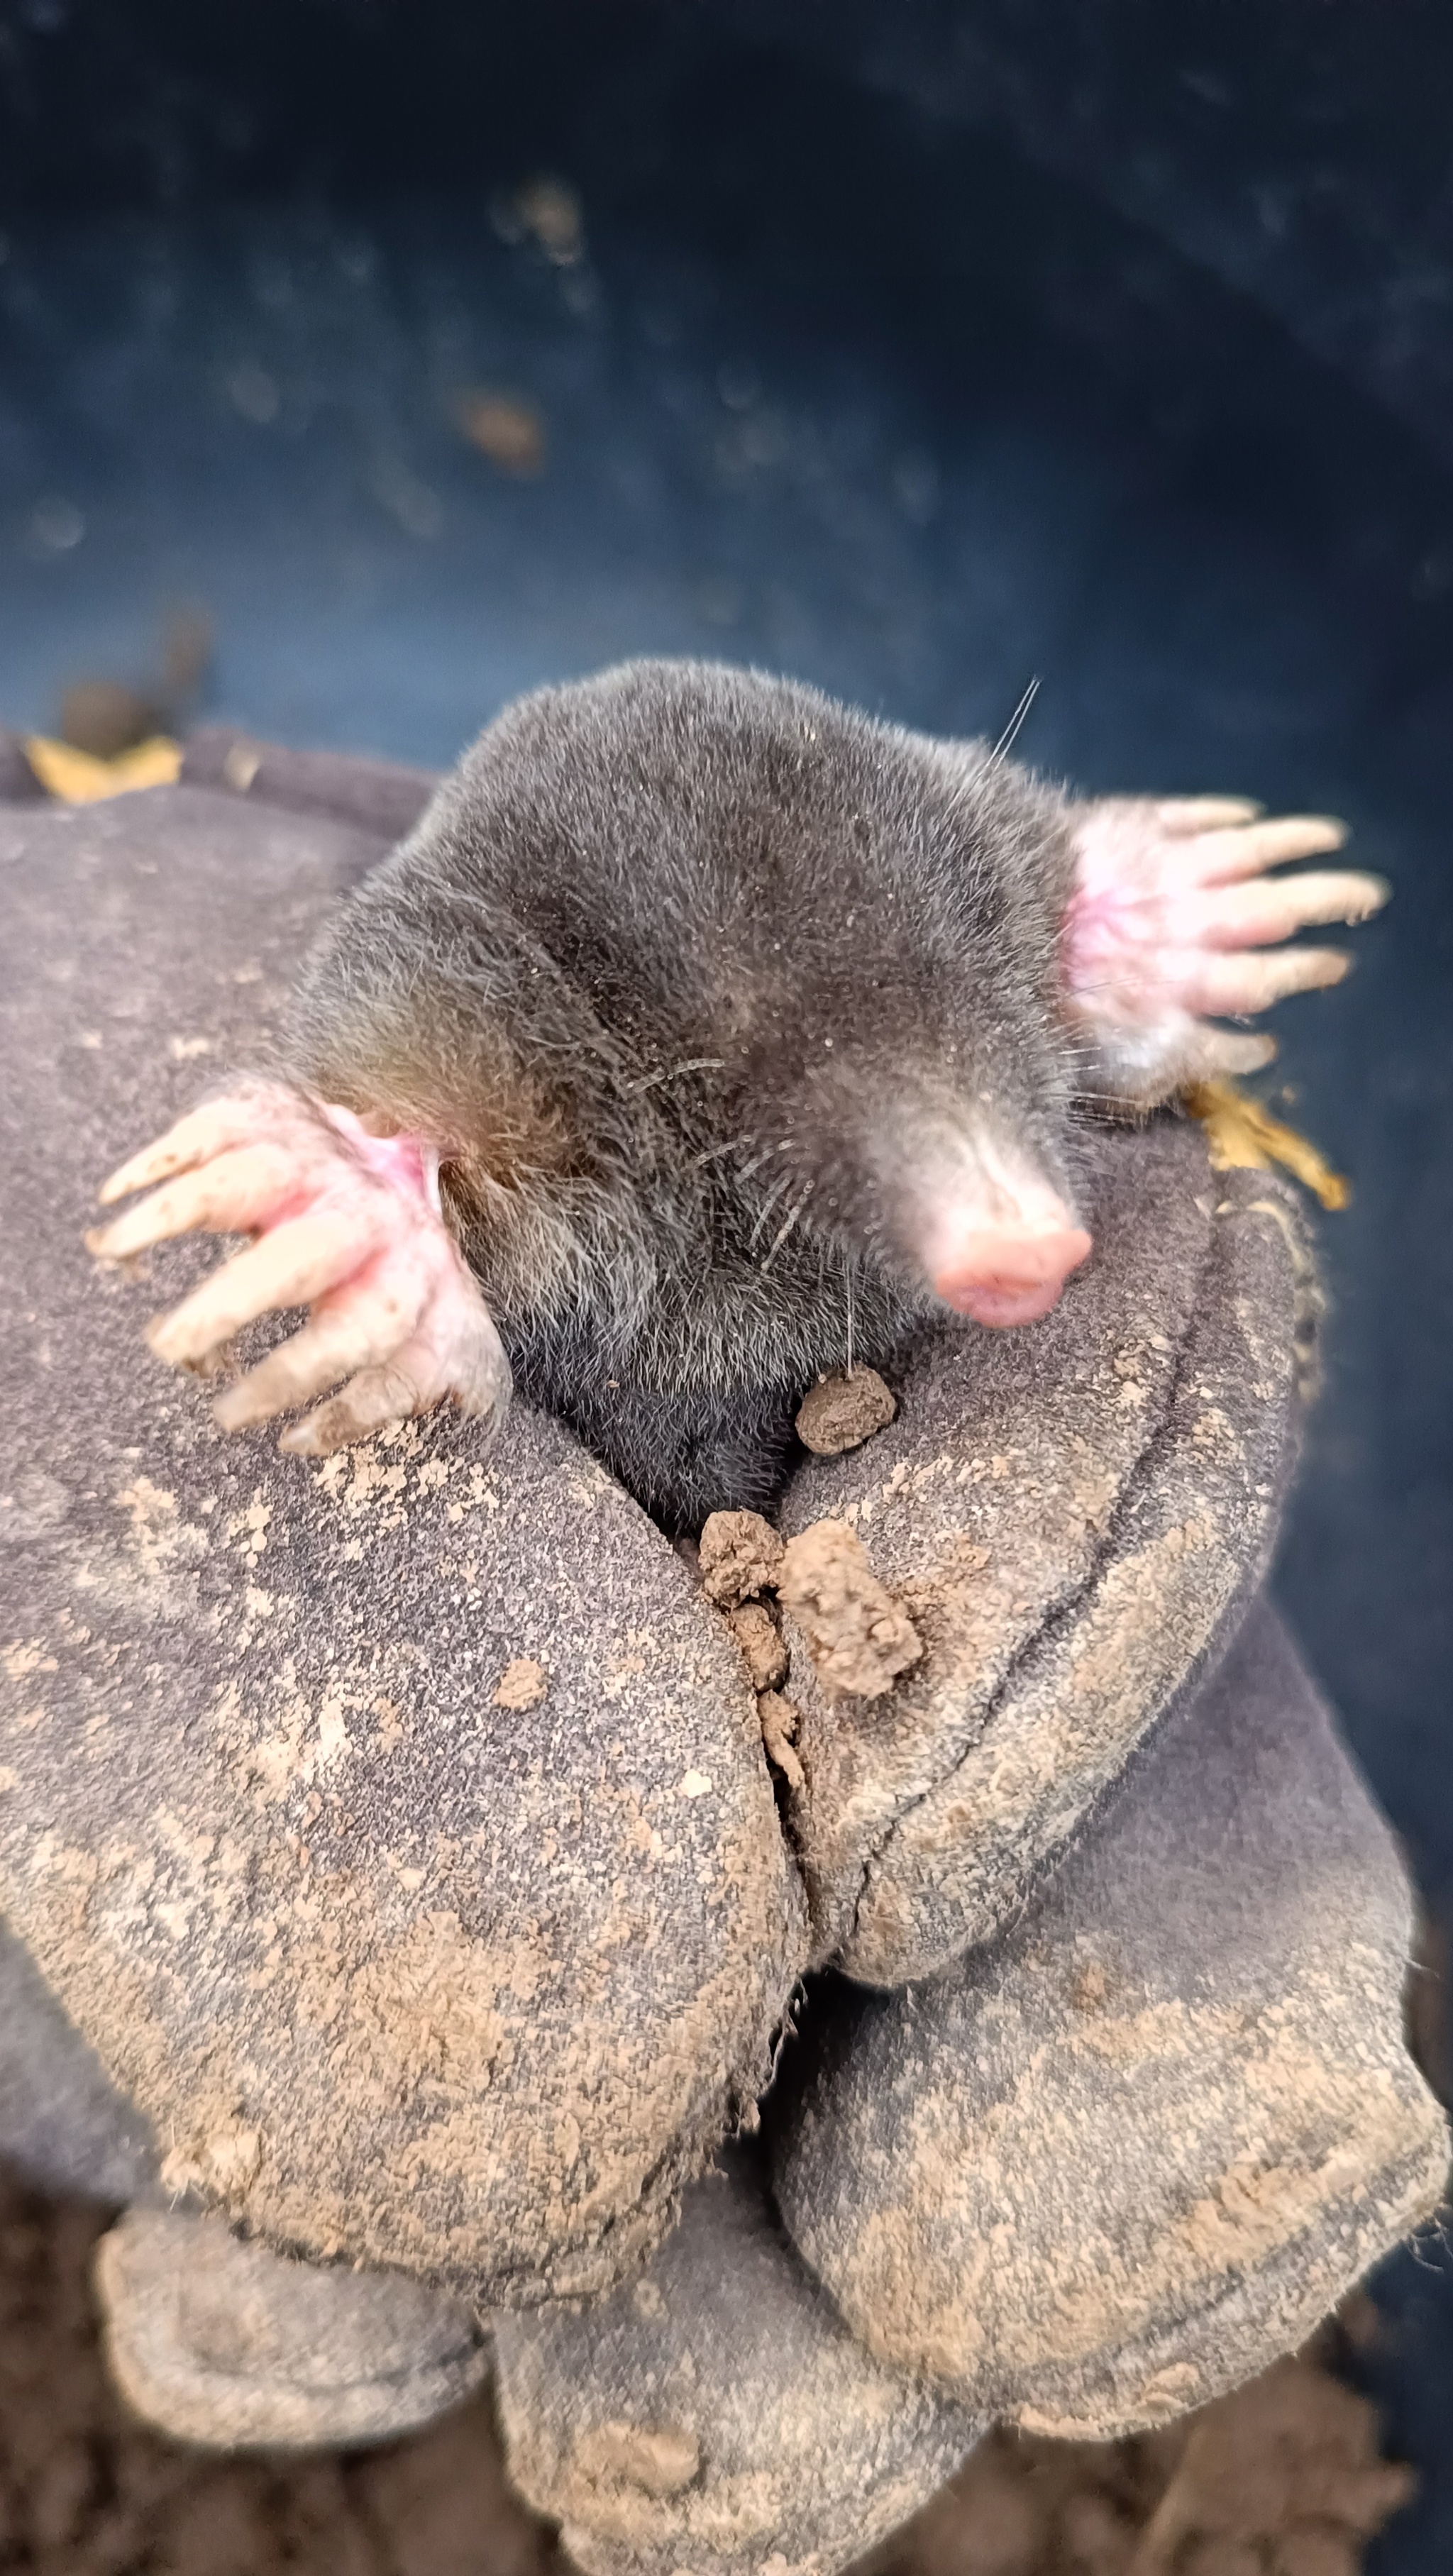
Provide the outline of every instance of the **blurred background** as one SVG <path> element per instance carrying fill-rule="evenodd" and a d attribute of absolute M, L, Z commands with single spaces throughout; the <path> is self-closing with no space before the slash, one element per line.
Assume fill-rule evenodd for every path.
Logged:
<path fill-rule="evenodd" d="M 1438 1913 L 1453 1895 L 1453 872 L 1453 24 L 1425 0 L 1179 0 L 1172 10 L 1100 0 L 475 0 L 0 0 L 0 726 L 106 748 L 199 720 L 442 766 L 515 691 L 641 650 L 723 655 L 795 674 L 915 727 L 999 733 L 1032 678 L 1041 683 L 1019 752 L 1084 789 L 1226 790 L 1349 818 L 1357 857 L 1397 887 L 1343 994 L 1289 1005 L 1263 1098 L 1322 1145 L 1355 1194 L 1322 1228 L 1330 1301 L 1327 1372 L 1278 1587 Z M 1377 2287 L 1398 2328 L 1364 2364 L 1422 2485 L 1368 2561 L 1383 2576 L 1453 2567 L 1453 2258 L 1436 2242 L 1397 2259 Z"/>

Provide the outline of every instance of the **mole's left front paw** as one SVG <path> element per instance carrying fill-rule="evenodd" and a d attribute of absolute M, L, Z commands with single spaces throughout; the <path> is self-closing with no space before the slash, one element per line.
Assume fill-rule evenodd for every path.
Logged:
<path fill-rule="evenodd" d="M 152 1194 L 86 1241 L 97 1256 L 116 1261 L 188 1232 L 248 1233 L 254 1240 L 147 1331 L 152 1349 L 175 1366 L 200 1369 L 246 1325 L 267 1312 L 307 1305 L 310 1321 L 222 1394 L 215 1415 L 227 1431 L 255 1425 L 340 1388 L 282 1434 L 280 1446 L 296 1453 L 325 1454 L 451 1397 L 468 1413 L 499 1414 L 508 1402 L 511 1374 L 494 1323 L 438 1212 L 432 1154 L 414 1137 L 375 1138 L 349 1111 L 321 1106 L 283 1084 L 255 1082 L 200 1107 L 111 1176 L 101 1194 L 104 1204 L 145 1188 Z"/>
<path fill-rule="evenodd" d="M 1340 950 L 1278 946 L 1308 925 L 1361 922 L 1379 909 L 1391 890 L 1381 878 L 1341 868 L 1272 877 L 1268 870 L 1342 847 L 1347 827 L 1331 817 L 1265 818 L 1246 800 L 1104 798 L 1078 809 L 1075 832 L 1075 884 L 1066 915 L 1063 952 L 1067 999 L 1096 1059 L 1087 1088 L 1147 1106 L 1190 1080 L 1253 1069 L 1274 1055 L 1274 1041 L 1209 1026 L 1208 1019 L 1253 1015 L 1291 994 L 1339 982 L 1351 963 Z"/>

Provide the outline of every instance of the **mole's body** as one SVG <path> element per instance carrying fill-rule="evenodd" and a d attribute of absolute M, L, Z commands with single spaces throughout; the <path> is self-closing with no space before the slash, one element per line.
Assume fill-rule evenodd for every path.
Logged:
<path fill-rule="evenodd" d="M 670 1528 L 694 1528 L 712 1508 L 769 1501 L 792 1449 L 791 1416 L 816 1376 L 853 1356 L 882 1360 L 945 1306 L 986 1325 L 1032 1324 L 1091 1249 L 1076 1202 L 1076 1122 L 1089 1103 L 1146 1107 L 1195 1075 L 1263 1060 L 1266 1042 L 1208 1027 L 1200 1013 L 1242 1013 L 1343 970 L 1327 951 L 1254 952 L 1308 922 L 1361 917 L 1384 890 L 1344 871 L 1267 880 L 1268 865 L 1338 845 L 1340 828 L 1315 818 L 1263 824 L 1237 799 L 1076 804 L 976 744 L 938 743 L 852 715 L 808 689 L 714 666 L 644 662 L 520 702 L 486 731 L 406 841 L 347 903 L 306 970 L 291 1021 L 286 1086 L 260 1083 L 204 1108 L 115 1177 L 106 1194 L 171 1182 L 97 1241 L 111 1255 L 201 1224 L 261 1238 L 153 1331 L 165 1355 L 192 1364 L 263 1308 L 311 1304 L 312 1322 L 221 1399 L 232 1428 L 350 1383 L 285 1436 L 289 1447 L 327 1448 L 449 1394 L 477 1410 L 502 1402 L 509 1380 L 564 1418 Z"/>
<path fill-rule="evenodd" d="M 1072 1057 L 1058 1013 L 1058 932 L 1070 886 L 1069 835 L 1060 801 L 1001 765 L 888 731 L 804 691 L 731 672 L 649 664 L 525 701 L 489 728 L 408 841 L 360 891 L 304 977 L 290 1059 L 314 1093 L 440 1142 L 446 1207 L 524 1394 L 564 1416 L 651 1509 L 694 1526 L 716 1505 L 769 1501 L 805 1390 L 849 1353 L 881 1361 L 936 1301 L 927 1280 L 935 1225 L 991 1159 L 1070 1201 Z"/>

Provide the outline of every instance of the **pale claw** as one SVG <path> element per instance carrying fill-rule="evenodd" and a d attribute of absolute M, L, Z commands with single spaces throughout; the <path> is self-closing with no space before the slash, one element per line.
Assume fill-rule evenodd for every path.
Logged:
<path fill-rule="evenodd" d="M 279 1447 L 295 1455 L 322 1455 L 359 1442 L 381 1427 L 425 1410 L 415 1380 L 396 1361 L 360 1371 L 349 1384 L 280 1435 Z"/>
<path fill-rule="evenodd" d="M 407 1332 L 409 1315 L 392 1299 L 386 1318 L 372 1311 L 376 1300 L 351 1297 L 346 1290 L 316 1305 L 310 1323 L 283 1343 L 219 1397 L 215 1410 L 219 1421 L 228 1431 L 244 1428 L 311 1401 L 369 1363 L 388 1340 L 390 1330 Z M 365 1311 L 348 1311 L 360 1305 Z"/>
<path fill-rule="evenodd" d="M 1383 880 L 1358 872 L 1323 870 L 1276 878 L 1257 878 L 1209 889 L 1185 898 L 1180 926 L 1186 941 L 1216 950 L 1272 945 L 1309 926 L 1332 923 L 1357 924 L 1372 916 L 1387 899 L 1390 890 Z"/>
<path fill-rule="evenodd" d="M 1338 818 L 1326 816 L 1297 816 L 1266 819 L 1253 812 L 1241 825 L 1168 832 L 1165 836 L 1194 844 L 1178 850 L 1169 871 L 1176 883 L 1208 885 L 1236 881 L 1299 859 L 1329 854 L 1345 846 L 1349 828 Z"/>
<path fill-rule="evenodd" d="M 286 1132 L 296 1123 L 297 1097 L 278 1085 L 255 1084 L 205 1104 L 176 1122 L 168 1131 L 113 1172 L 97 1193 L 103 1206 L 206 1162 L 230 1147 L 252 1145 L 274 1125 Z"/>
<path fill-rule="evenodd" d="M 1170 983 L 1192 1012 L 1236 1016 L 1260 1011 L 1293 994 L 1332 986 L 1343 981 L 1353 963 L 1343 952 L 1317 949 L 1289 949 L 1267 954 L 1218 954 L 1203 952 L 1186 960 L 1183 968 L 1174 971 Z"/>
<path fill-rule="evenodd" d="M 446 1394 L 462 1386 L 490 1392 L 489 1406 L 504 1405 L 511 1384 L 508 1362 L 484 1301 L 477 1297 L 472 1309 L 462 1304 L 445 1310 L 436 1302 L 418 1333 L 386 1363 L 362 1368 L 342 1389 L 281 1435 L 280 1446 L 296 1454 L 321 1454 L 357 1442 L 388 1421 L 427 1411 Z M 482 1401 L 475 1401 L 464 1409 L 487 1410 Z"/>
<path fill-rule="evenodd" d="M 1314 924 L 1363 921 L 1383 905 L 1390 890 L 1382 879 L 1357 871 L 1321 869 L 1290 877 L 1268 877 L 1267 870 L 1339 849 L 1347 828 L 1334 818 L 1309 815 L 1267 819 L 1245 799 L 1109 799 L 1086 805 L 1076 820 L 1076 883 L 1067 911 L 1063 950 L 1067 1000 L 1091 1048 L 1086 1087 L 1143 1106 L 1208 1073 L 1249 1070 L 1275 1053 L 1272 1040 L 1243 1038 L 1207 1027 L 1202 1014 L 1241 1018 L 1290 995 L 1340 981 L 1351 963 L 1341 952 L 1315 948 L 1253 955 Z"/>
<path fill-rule="evenodd" d="M 1264 811 L 1258 802 L 1243 798 L 1205 796 L 1143 801 L 1151 807 L 1161 831 L 1172 837 L 1207 832 L 1214 828 L 1243 825 L 1257 820 Z M 1126 804 L 1140 804 L 1143 800 L 1098 799 L 1098 808 Z"/>
<path fill-rule="evenodd" d="M 225 1430 L 256 1424 L 350 1382 L 282 1437 L 284 1447 L 317 1455 L 452 1396 L 467 1413 L 499 1413 L 509 1400 L 509 1365 L 481 1296 L 441 1219 L 432 1151 L 413 1138 L 371 1138 L 351 1112 L 324 1109 L 281 1084 L 255 1083 L 191 1113 L 111 1177 L 101 1194 L 104 1203 L 157 1182 L 152 1197 L 86 1239 L 98 1256 L 116 1261 L 189 1231 L 249 1232 L 255 1240 L 147 1332 L 154 1350 L 176 1365 L 197 1368 L 246 1324 L 267 1312 L 308 1304 L 310 1322 L 219 1397 L 215 1413 Z"/>
<path fill-rule="evenodd" d="M 311 1304 L 354 1273 L 377 1248 L 388 1230 L 389 1211 L 361 1193 L 358 1208 L 329 1214 L 300 1216 L 264 1233 L 261 1239 L 229 1261 L 180 1305 L 148 1326 L 147 1339 L 158 1356 L 177 1366 L 192 1366 L 263 1313 Z"/>
<path fill-rule="evenodd" d="M 86 1239 L 90 1249 L 107 1259 L 123 1259 L 192 1230 L 246 1232 L 266 1222 L 284 1201 L 294 1178 L 294 1163 L 281 1143 L 223 1152 L 217 1160 L 169 1181 L 105 1228 L 93 1229 Z M 108 1182 L 102 1201 L 118 1194 Z"/>

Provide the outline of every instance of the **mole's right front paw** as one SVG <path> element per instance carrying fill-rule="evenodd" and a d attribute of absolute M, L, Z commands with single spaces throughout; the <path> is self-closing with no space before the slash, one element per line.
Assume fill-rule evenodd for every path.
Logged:
<path fill-rule="evenodd" d="M 326 1395 L 326 1400 L 281 1435 L 284 1450 L 324 1454 L 451 1397 L 468 1414 L 501 1414 L 510 1398 L 510 1371 L 495 1325 L 440 1215 L 435 1150 L 417 1137 L 376 1138 L 347 1110 L 321 1106 L 283 1084 L 257 1081 L 203 1105 L 113 1174 L 100 1193 L 104 1205 L 144 1188 L 152 1195 L 86 1240 L 98 1257 L 116 1261 L 193 1230 L 249 1234 L 253 1241 L 147 1332 L 153 1350 L 176 1366 L 199 1369 L 246 1324 L 270 1311 L 308 1305 L 310 1321 L 222 1394 L 215 1409 L 223 1429 L 239 1430 Z"/>
<path fill-rule="evenodd" d="M 1216 1020 L 1249 1018 L 1288 996 L 1341 981 L 1351 961 L 1341 950 L 1282 945 L 1309 926 L 1363 922 L 1379 909 L 1391 891 L 1381 878 L 1337 867 L 1274 875 L 1288 862 L 1334 853 L 1347 838 L 1344 824 L 1319 814 L 1271 818 L 1243 799 L 1105 797 L 1075 809 L 1075 885 L 1067 909 L 1063 948 L 1066 1001 L 1084 1044 L 1084 1089 L 1132 1108 L 1151 1108 L 1189 1082 L 1254 1070 L 1276 1054 L 1273 1039 L 1215 1026 Z"/>

